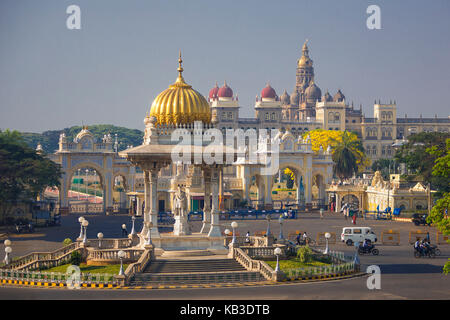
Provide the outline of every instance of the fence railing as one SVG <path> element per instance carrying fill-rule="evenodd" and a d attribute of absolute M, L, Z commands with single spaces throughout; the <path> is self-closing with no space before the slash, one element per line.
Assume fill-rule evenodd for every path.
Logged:
<path fill-rule="evenodd" d="M 236 241 L 237 245 L 242 246 L 253 246 L 258 247 L 267 246 L 268 242 L 268 241 L 267 237 L 251 236 L 248 237 L 244 236 L 236 236 Z M 225 240 L 224 244 L 227 248 L 232 241 L 233 237 L 231 236 L 226 236 L 224 242 Z"/>
<path fill-rule="evenodd" d="M 57 264 L 64 260 L 65 261 L 69 256 L 69 260 L 72 252 L 79 249 L 81 243 L 77 242 L 73 243 L 52 252 L 34 252 L 19 258 L 15 260 L 11 263 L 6 266 L 1 267 L 4 269 L 33 269 L 40 266 L 41 263 L 42 266 L 49 267 Z"/>
<path fill-rule="evenodd" d="M 0 279 L 2 280 L 37 282 L 43 282 L 60 284 L 62 283 L 66 283 L 71 276 L 70 274 L 54 272 L 41 272 L 37 271 L 15 270 L 0 270 Z M 80 273 L 80 282 L 88 284 L 96 284 L 115 285 L 119 284 L 117 280 L 114 275 L 110 274 L 94 273 Z"/>
<path fill-rule="evenodd" d="M 103 240 L 95 239 L 89 239 L 87 240 L 88 244 L 89 247 L 93 247 L 99 249 L 118 249 L 131 247 L 133 243 L 133 240 L 128 238 L 124 238 L 122 239 L 101 239 Z"/>
<path fill-rule="evenodd" d="M 120 262 L 119 254 L 118 256 L 119 251 L 123 251 L 125 254 L 122 261 L 134 261 L 138 260 L 144 251 L 143 249 L 103 249 L 99 250 L 91 248 L 87 248 L 87 261 L 115 261 Z"/>
<path fill-rule="evenodd" d="M 132 280 L 136 273 L 142 273 L 147 267 L 151 260 L 154 255 L 153 251 L 154 249 L 152 248 L 150 249 L 145 249 L 141 255 L 138 261 L 129 265 L 125 271 L 124 273 L 125 275 L 125 282 L 128 283 Z"/>

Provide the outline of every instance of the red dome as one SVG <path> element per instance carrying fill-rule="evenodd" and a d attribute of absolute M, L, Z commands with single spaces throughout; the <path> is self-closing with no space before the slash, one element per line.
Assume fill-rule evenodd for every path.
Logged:
<path fill-rule="evenodd" d="M 233 96 L 233 92 L 231 88 L 225 82 L 223 86 L 218 90 L 218 96 L 224 98 L 224 97 L 228 98 L 232 98 Z"/>
<path fill-rule="evenodd" d="M 277 96 L 275 91 L 268 83 L 265 88 L 262 89 L 261 93 L 261 97 L 264 98 L 270 98 L 275 99 Z"/>
<path fill-rule="evenodd" d="M 215 98 L 218 94 L 219 88 L 217 84 L 217 82 L 215 86 L 215 87 L 210 90 L 209 93 L 209 98 L 211 99 Z"/>

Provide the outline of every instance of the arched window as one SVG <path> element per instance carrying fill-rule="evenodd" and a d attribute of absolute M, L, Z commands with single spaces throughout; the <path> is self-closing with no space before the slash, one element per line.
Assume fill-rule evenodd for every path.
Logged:
<path fill-rule="evenodd" d="M 340 120 L 340 115 L 337 111 L 334 116 L 335 122 L 339 122 Z"/>
<path fill-rule="evenodd" d="M 328 115 L 328 122 L 334 122 L 334 116 L 333 112 L 329 112 Z"/>

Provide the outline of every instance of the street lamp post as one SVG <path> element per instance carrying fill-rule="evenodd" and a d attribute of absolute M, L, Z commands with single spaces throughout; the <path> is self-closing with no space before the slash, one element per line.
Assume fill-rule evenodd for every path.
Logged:
<path fill-rule="evenodd" d="M 6 246 L 8 247 L 5 247 L 5 256 L 4 261 L 7 266 L 10 262 L 10 256 L 9 256 L 12 251 L 12 248 L 10 246 Z"/>
<path fill-rule="evenodd" d="M 89 224 L 89 223 L 85 218 L 82 223 L 83 228 L 84 226 L 84 231 L 83 244 L 86 244 L 87 242 L 87 228 Z"/>
<path fill-rule="evenodd" d="M 279 272 L 280 271 L 279 262 L 279 257 L 281 253 L 281 250 L 278 246 L 276 249 L 275 247 L 274 254 L 275 254 L 277 258 L 276 269 L 275 267 L 275 272 Z"/>
<path fill-rule="evenodd" d="M 235 230 L 238 226 L 238 223 L 235 221 L 234 220 L 231 224 L 231 226 L 233 230 L 233 235 L 232 242 L 231 242 L 234 246 L 236 243 L 236 234 Z"/>
<path fill-rule="evenodd" d="M 99 240 L 99 248 L 101 248 L 101 242 L 104 236 L 103 233 L 102 234 L 101 232 L 97 234 L 97 236 Z"/>
<path fill-rule="evenodd" d="M 79 239 L 82 239 L 83 237 L 83 226 L 82 224 L 85 219 L 83 219 L 85 218 L 81 216 L 78 219 L 79 224 L 80 222 L 80 232 Z"/>
<path fill-rule="evenodd" d="M 331 234 L 328 232 L 325 233 L 326 247 L 324 252 L 322 253 L 327 254 L 329 253 L 329 241 L 328 243 L 330 236 L 331 238 Z"/>
<path fill-rule="evenodd" d="M 123 264 L 123 259 L 125 258 L 126 254 L 123 250 L 121 250 L 118 252 L 118 256 L 120 260 L 120 268 L 119 275 L 123 276 L 124 275 Z"/>

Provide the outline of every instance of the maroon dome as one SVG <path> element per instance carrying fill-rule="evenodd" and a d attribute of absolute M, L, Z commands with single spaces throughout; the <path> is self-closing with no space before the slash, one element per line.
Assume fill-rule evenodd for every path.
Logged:
<path fill-rule="evenodd" d="M 264 98 L 270 98 L 275 99 L 277 96 L 275 91 L 268 83 L 265 88 L 262 89 L 261 93 L 261 97 Z"/>
<path fill-rule="evenodd" d="M 224 98 L 232 98 L 233 94 L 233 90 L 224 82 L 224 84 L 218 91 L 218 96 Z"/>
<path fill-rule="evenodd" d="M 215 87 L 210 90 L 209 93 L 209 98 L 212 99 L 216 97 L 217 97 L 219 89 L 218 84 L 217 86 L 217 81 Z"/>

